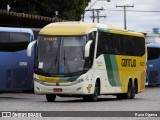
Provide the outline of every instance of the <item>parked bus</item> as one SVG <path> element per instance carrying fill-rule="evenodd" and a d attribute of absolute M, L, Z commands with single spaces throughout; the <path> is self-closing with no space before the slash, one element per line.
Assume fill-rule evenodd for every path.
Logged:
<path fill-rule="evenodd" d="M 28 56 L 32 56 L 31 53 L 31 46 L 37 43 L 36 49 L 36 58 L 34 76 L 34 90 L 36 94 L 45 94 L 47 101 L 51 102 L 55 101 L 56 95 L 61 96 L 78 96 L 83 97 L 84 101 L 97 101 L 99 95 L 116 95 L 118 99 L 133 99 L 135 95 L 145 90 L 146 59 L 145 42 L 143 34 L 115 28 L 106 25 L 94 23 L 74 22 L 64 22 L 60 23 L 52 23 L 42 28 L 39 34 L 38 40 L 33 42 L 29 44 L 27 52 L 28 52 Z"/>
<path fill-rule="evenodd" d="M 147 45 L 147 51 L 148 55 L 146 56 L 148 56 L 147 67 L 147 75 L 146 79 L 147 77 L 146 81 L 148 86 L 159 86 L 160 84 L 160 43 L 151 43 Z"/>
<path fill-rule="evenodd" d="M 34 59 L 34 55 L 31 57 L 27 57 L 27 48 L 28 44 L 34 40 L 34 38 L 33 33 L 31 29 L 20 28 L 0 27 L 0 77 L 0 90 L 1 92 L 12 91 L 28 91 L 32 90 L 33 86 L 33 71 Z M 34 54 L 34 47 L 32 50 L 32 54 Z"/>

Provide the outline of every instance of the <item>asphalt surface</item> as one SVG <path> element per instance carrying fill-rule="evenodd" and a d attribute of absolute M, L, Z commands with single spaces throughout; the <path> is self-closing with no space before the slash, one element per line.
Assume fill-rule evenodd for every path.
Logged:
<path fill-rule="evenodd" d="M 160 118 L 153 116 L 155 117 L 144 116 L 138 117 L 140 116 L 130 117 L 123 117 L 129 114 L 133 111 L 138 113 L 138 111 L 141 111 L 145 115 L 147 111 L 149 115 L 152 110 L 154 115 L 154 111 L 159 111 L 158 112 L 158 116 L 160 116 L 160 87 L 153 87 L 151 88 L 146 88 L 145 91 L 137 95 L 136 95 L 135 99 L 130 99 L 132 100 L 127 99 L 121 100 L 116 99 L 116 97 L 111 95 L 107 96 L 104 95 L 99 97 L 98 102 L 85 102 L 80 98 L 73 98 L 75 97 L 65 98 L 57 97 L 55 102 L 47 102 L 45 96 L 46 95 L 36 95 L 33 93 L 1 93 L 0 96 L 0 106 L 1 112 L 7 111 L 8 112 L 14 112 L 16 111 L 25 114 L 24 111 L 31 112 L 40 112 L 43 116 L 43 110 L 46 115 L 46 111 L 51 117 L 46 117 L 38 118 L 30 116 L 31 118 L 26 118 L 26 116 L 22 116 L 22 114 L 20 117 L 14 116 L 15 118 L 5 118 L 0 117 L 0 120 L 3 119 L 8 119 L 6 120 L 13 119 L 18 120 L 25 119 L 29 119 L 27 120 L 34 119 L 39 120 L 43 119 L 62 120 L 60 119 L 69 120 L 76 120 L 74 119 L 83 120 L 115 120 L 153 120 L 159 120 Z M 124 111 L 117 116 L 119 117 L 113 117 L 114 115 L 119 114 L 118 111 Z M 74 111 L 69 113 L 65 111 Z M 54 112 L 59 110 L 59 113 Z M 98 111 L 96 112 L 90 112 L 92 111 Z M 106 117 L 100 117 L 101 115 Z M 28 113 L 27 112 L 27 117 L 28 117 Z M 111 114 L 112 117 L 110 117 Z M 83 112 L 86 111 L 88 112 Z M 113 110 L 113 115 L 112 113 Z M 108 116 L 109 113 L 109 117 Z"/>

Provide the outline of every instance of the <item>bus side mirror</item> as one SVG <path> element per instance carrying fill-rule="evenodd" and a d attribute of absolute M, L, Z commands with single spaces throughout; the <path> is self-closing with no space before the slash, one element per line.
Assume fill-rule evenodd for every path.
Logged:
<path fill-rule="evenodd" d="M 31 44 L 30 42 L 27 48 L 27 56 L 30 57 L 31 57 L 32 46 L 36 44 L 37 40 L 34 40 L 36 41 L 32 41 Z"/>
<path fill-rule="evenodd" d="M 86 45 L 85 48 L 85 57 L 89 57 L 90 49 L 91 43 L 92 45 L 93 40 L 89 40 Z"/>

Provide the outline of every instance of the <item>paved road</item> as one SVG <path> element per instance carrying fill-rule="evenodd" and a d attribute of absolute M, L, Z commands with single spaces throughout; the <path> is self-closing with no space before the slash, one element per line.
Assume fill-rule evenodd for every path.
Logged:
<path fill-rule="evenodd" d="M 135 99 L 131 100 L 117 100 L 115 96 L 100 96 L 98 102 L 83 102 L 82 98 L 65 98 L 57 97 L 55 102 L 51 103 L 46 101 L 45 96 L 43 95 L 37 95 L 29 93 L 6 93 L 0 94 L 0 111 L 160 111 L 160 87 L 154 87 L 152 88 L 146 88 L 146 90 L 142 93 L 138 94 Z M 158 118 L 148 117 L 142 117 L 134 118 L 136 117 L 132 118 L 112 118 L 112 120 L 117 120 L 115 119 L 124 120 L 128 119 L 149 120 L 158 120 Z M 104 117 L 98 118 L 95 117 L 91 119 L 97 120 L 102 119 L 103 120 L 110 119 L 108 118 L 109 117 L 105 118 Z M 72 119 L 74 120 L 77 119 L 77 118 L 71 117 L 73 118 L 67 117 L 63 119 L 69 120 Z M 59 118 L 55 118 L 59 120 L 60 120 L 63 118 L 61 117 Z M 81 117 L 78 118 L 79 119 L 85 120 Z M 87 119 L 92 120 L 88 117 L 84 118 Z M 52 119 L 50 118 L 42 118 L 45 119 Z M 18 119 L 17 117 L 16 120 Z"/>

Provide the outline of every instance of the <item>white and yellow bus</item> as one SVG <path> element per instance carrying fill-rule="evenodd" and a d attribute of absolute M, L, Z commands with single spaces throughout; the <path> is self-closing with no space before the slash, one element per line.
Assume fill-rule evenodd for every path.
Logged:
<path fill-rule="evenodd" d="M 31 43 L 28 47 L 28 56 L 31 56 L 31 51 L 32 45 L 36 43 L 37 45 L 34 76 L 34 89 L 36 94 L 45 94 L 48 102 L 52 102 L 55 101 L 56 96 L 78 96 L 83 97 L 83 101 L 97 101 L 99 95 L 116 95 L 120 99 L 133 99 L 135 95 L 141 92 L 145 89 L 145 84 L 146 60 L 145 42 L 143 34 L 115 28 L 106 25 L 94 23 L 76 22 L 63 22 L 59 23 L 52 23 L 42 28 L 39 34 L 38 40 Z"/>

